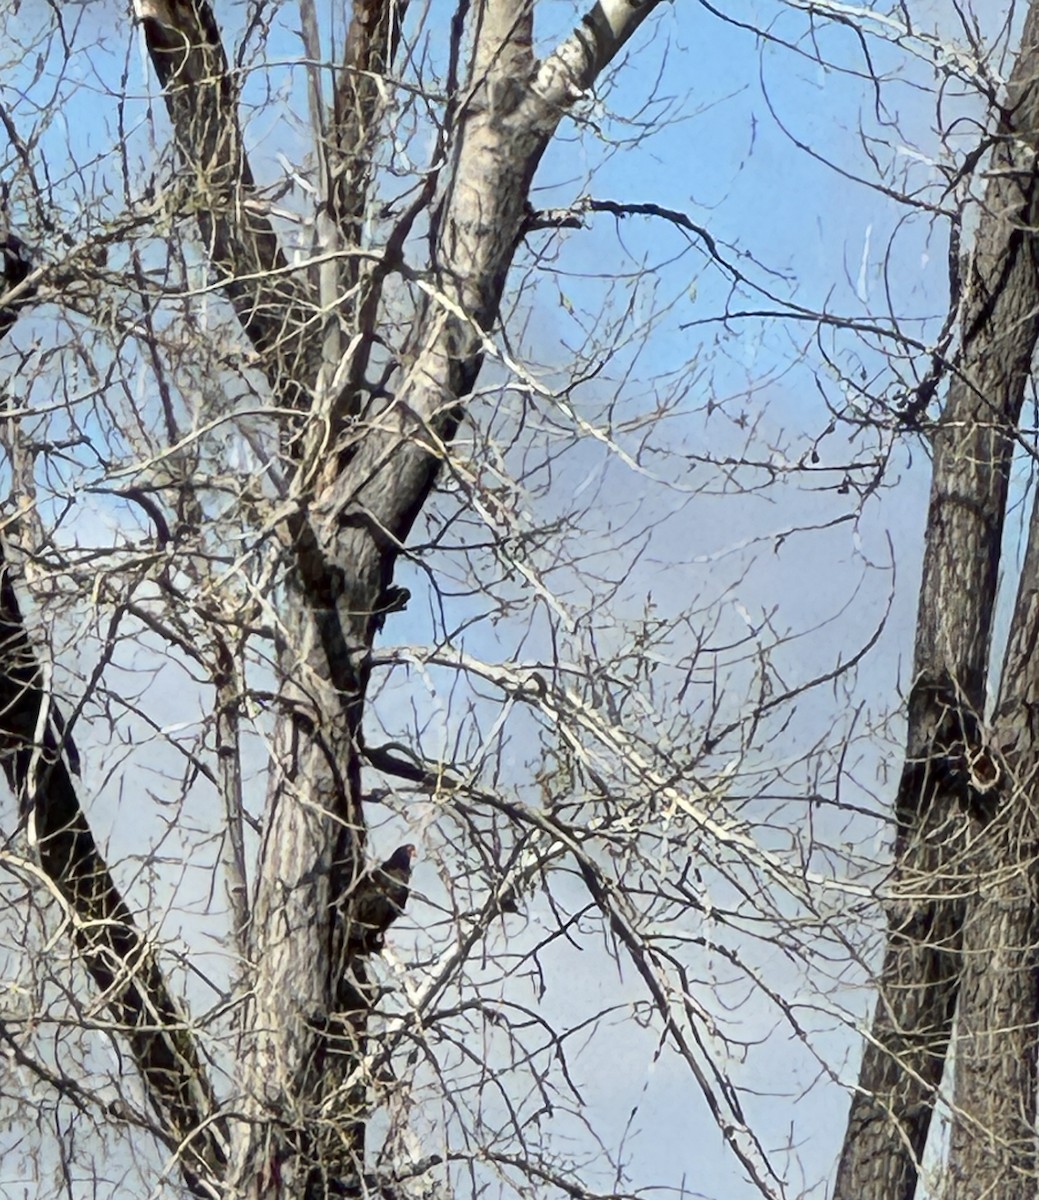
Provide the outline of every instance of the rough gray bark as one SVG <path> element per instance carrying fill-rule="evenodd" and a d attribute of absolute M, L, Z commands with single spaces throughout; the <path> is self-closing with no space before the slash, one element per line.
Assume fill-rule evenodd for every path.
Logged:
<path fill-rule="evenodd" d="M 986 807 L 974 825 L 964 861 L 972 892 L 963 932 L 961 980 L 956 1026 L 952 1125 L 948 1161 L 948 1193 L 960 1200 L 997 1196 L 1002 1200 L 1034 1200 L 1036 1192 L 1036 1076 L 1039 1021 L 1039 897 L 1035 873 L 1039 841 L 1035 788 L 1039 761 L 1036 714 L 1039 709 L 1039 672 L 1034 655 L 1039 631 L 1039 513 L 1034 513 L 1011 629 L 992 740 L 1002 753 L 992 769 L 993 790 L 984 797 Z"/>
<path fill-rule="evenodd" d="M 897 798 L 896 871 L 891 890 L 890 927 L 875 1016 L 852 1105 L 835 1187 L 838 1200 L 911 1200 L 949 1045 L 959 988 L 965 900 L 973 885 L 965 875 L 966 815 L 974 807 L 970 764 L 978 754 L 1010 459 L 1039 326 L 1039 294 L 1033 233 L 1038 218 L 1035 155 L 1039 140 L 1039 8 L 1032 3 L 994 137 L 990 173 L 959 316 L 961 334 L 944 411 L 933 432 L 933 472 L 908 719 L 907 752 Z"/>

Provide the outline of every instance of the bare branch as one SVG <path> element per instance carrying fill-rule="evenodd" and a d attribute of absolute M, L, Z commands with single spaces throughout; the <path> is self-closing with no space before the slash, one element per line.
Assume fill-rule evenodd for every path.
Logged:
<path fill-rule="evenodd" d="M 205 0 L 136 0 L 136 12 L 142 23 L 151 59 L 163 88 L 179 151 L 198 184 L 192 207 L 208 256 L 236 311 L 247 336 L 261 356 L 263 368 L 280 402 L 293 409 L 306 410 L 319 359 L 316 332 L 309 329 L 316 310 L 308 301 L 299 274 L 290 272 L 276 235 L 257 200 L 236 111 L 237 97 L 211 5 Z"/>
<path fill-rule="evenodd" d="M 151 944 L 139 930 L 101 855 L 81 807 L 63 756 L 61 737 L 49 716 L 50 704 L 36 656 L 29 641 L 14 588 L 11 569 L 0 550 L 0 760 L 39 853 L 41 865 L 66 905 L 75 942 L 120 1032 L 128 1042 L 152 1106 L 174 1145 L 183 1146 L 182 1169 L 193 1194 L 208 1198 L 217 1194 L 212 1180 L 219 1177 L 226 1159 L 226 1137 L 219 1121 L 214 1121 L 215 1101 L 187 1019 L 166 984 Z"/>

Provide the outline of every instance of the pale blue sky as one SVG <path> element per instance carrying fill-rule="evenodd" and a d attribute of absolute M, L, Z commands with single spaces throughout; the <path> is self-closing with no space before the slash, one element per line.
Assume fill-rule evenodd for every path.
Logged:
<path fill-rule="evenodd" d="M 548 388 L 563 388 L 575 353 L 627 307 L 630 342 L 600 374 L 565 397 L 581 416 L 600 421 L 607 405 L 632 418 L 669 399 L 668 431 L 643 475 L 593 444 L 566 448 L 531 517 L 543 521 L 581 505 L 581 545 L 596 552 L 594 568 L 626 579 L 601 612 L 576 580 L 560 577 L 560 608 L 592 619 L 604 648 L 621 642 L 650 595 L 662 613 L 679 612 L 693 595 L 716 601 L 714 643 L 742 636 L 775 608 L 773 630 L 799 635 L 774 653 L 776 673 L 787 687 L 806 682 L 856 650 L 891 610 L 851 695 L 820 691 L 800 704 L 769 753 L 791 761 L 787 788 L 809 790 L 803 758 L 819 739 L 892 711 L 908 677 L 928 476 L 926 454 L 909 440 L 892 448 L 884 488 L 861 504 L 822 469 L 874 452 L 876 439 L 840 427 L 823 437 L 842 390 L 824 356 L 879 389 L 884 359 L 852 333 L 769 319 L 716 320 L 725 310 L 778 309 L 751 285 L 809 309 L 883 322 L 890 303 L 908 333 L 926 343 L 943 317 L 948 275 L 943 231 L 877 191 L 840 175 L 796 147 L 796 138 L 852 176 L 883 179 L 933 198 L 939 182 L 931 76 L 926 60 L 870 41 L 873 67 L 884 76 L 879 102 L 854 33 L 805 16 L 772 0 L 726 6 L 731 17 L 792 43 L 802 54 L 720 20 L 699 4 L 677 0 L 650 20 L 579 124 L 565 123 L 536 180 L 536 204 L 564 208 L 584 196 L 674 208 L 709 230 L 725 257 L 751 282 L 737 288 L 705 257 L 701 243 L 652 218 L 590 217 L 588 230 L 530 241 L 546 262 L 510 331 L 510 346 Z M 755 1194 L 722 1144 L 690 1078 L 626 1009 L 574 1058 L 586 1118 L 624 1159 L 630 1189 L 660 1185 L 727 1200 Z M 77 240 L 120 209 L 118 86 L 127 71 L 130 185 L 143 189 L 154 162 L 148 112 L 164 155 L 166 126 L 153 75 L 119 5 L 99 3 L 65 11 L 67 24 L 81 23 L 59 110 L 33 151 L 50 162 L 57 214 Z M 722 1018 L 760 1046 L 727 1061 L 758 1135 L 790 1180 L 787 1195 L 823 1197 L 839 1141 L 847 1098 L 758 992 Z M 118 858 L 159 844 L 163 811 L 126 818 L 128 780 L 174 796 L 182 765 L 147 738 L 118 752 L 99 736 L 83 748 L 91 818 Z M 559 1024 L 578 1026 L 594 1006 L 626 1005 L 640 993 L 630 965 L 618 969 L 592 931 L 577 950 L 564 940 L 541 952 L 547 991 L 537 1002 Z M 294 5 L 276 8 L 270 45 L 286 61 L 250 75 L 246 103 L 277 99 L 247 127 L 255 173 L 263 181 L 280 177 L 282 155 L 296 156 L 302 123 L 270 116 L 284 100 L 303 118 L 303 71 L 287 64 L 299 52 Z M 867 995 L 848 991 L 821 1000 L 815 990 L 827 968 L 807 973 L 764 940 L 748 941 L 745 956 L 794 1002 L 819 1051 L 846 1085 L 854 1079 L 857 1046 L 827 1009 L 832 1001 L 864 1013 Z M 465 714 L 450 707 L 452 673 L 434 670 L 391 686 L 403 703 L 374 710 L 391 735 L 421 724 L 431 753 L 451 748 Z M 153 910 L 174 895 L 192 911 L 170 915 L 164 929 L 199 928 L 208 899 L 210 796 L 199 786 L 190 798 L 185 832 L 194 868 L 162 871 Z M 420 927 L 451 881 L 436 812 L 401 805 L 375 840 L 381 851 L 406 827 L 423 846 L 413 918 Z M 897 779 L 897 723 L 891 737 L 852 741 L 841 798 L 882 812 Z M 550 643 L 543 614 L 532 624 L 473 624 L 455 639 L 458 648 L 487 657 L 548 657 Z M 169 727 L 199 719 L 203 706 L 176 667 L 140 662 L 148 706 Z M 384 641 L 425 643 L 445 632 L 421 570 L 404 565 L 399 576 L 416 592 L 407 615 L 389 621 Z M 52 92 L 51 71 L 30 54 L 0 96 L 25 136 Z M 818 834 L 869 860 L 883 838 L 883 822 L 851 822 L 821 811 Z M 554 916 L 537 893 L 495 945 L 521 957 L 543 936 Z M 709 946 L 725 933 L 691 912 L 689 933 L 708 943 L 691 958 L 698 1000 L 712 1007 L 711 981 L 726 970 Z M 561 1109 L 538 1126 L 577 1162 L 595 1148 L 581 1122 Z M 749 782 L 740 794 L 763 842 L 787 839 L 781 801 L 757 798 Z M 433 3 L 422 48 L 433 65 L 443 61 L 450 7 Z M 744 449 L 763 469 L 741 473 L 743 495 L 702 454 L 738 456 Z M 77 530 L 128 519 L 106 499 L 81 499 Z M 573 23 L 580 6 L 553 2 L 538 30 L 546 46 Z M 917 28 L 953 29 L 948 3 L 912 5 Z M 738 692 L 728 703 L 738 712 L 751 669 L 721 654 L 717 670 Z M 54 330 L 46 313 L 20 327 L 10 341 L 24 349 Z M 475 428 L 510 424 L 489 395 L 472 406 Z M 479 596 L 447 602 L 449 631 L 483 610 Z M 227 46 L 234 44 L 247 8 L 217 4 Z M 808 478 L 782 472 L 817 447 L 819 472 Z M 84 455 L 69 476 L 78 487 L 105 473 Z M 75 215 L 101 178 L 113 191 L 81 220 Z M 709 903 L 731 902 L 720 876 L 705 872 Z M 559 878 L 563 908 L 585 903 L 580 886 Z M 41 0 L 24 0 L 16 28 L 39 22 Z M 498 700 L 479 699 L 472 724 L 492 719 Z M 505 768 L 527 770 L 522 736 Z M 534 1003 L 533 985 L 522 979 L 508 992 Z M 455 559 L 442 552 L 428 563 L 449 572 Z M 750 752 L 747 767 L 783 768 Z M 613 1182 L 588 1170 L 587 1180 L 607 1190 Z M 971 111 L 950 95 L 943 111 Z M 128 768 L 98 779 L 121 756 Z M 529 798 L 534 786 L 517 778 L 515 790 Z M 506 457 L 515 471 L 523 448 Z"/>

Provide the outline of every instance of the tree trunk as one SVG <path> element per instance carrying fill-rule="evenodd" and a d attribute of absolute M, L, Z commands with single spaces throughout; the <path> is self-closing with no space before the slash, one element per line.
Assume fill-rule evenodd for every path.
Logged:
<path fill-rule="evenodd" d="M 974 798 L 970 767 L 978 753 L 1009 471 L 1016 430 L 1039 328 L 1039 294 L 1032 232 L 1038 216 L 1035 154 L 1039 139 L 1039 3 L 1031 4 L 995 137 L 988 184 L 960 309 L 961 344 L 954 361 L 946 405 L 934 431 L 934 464 L 908 721 L 906 759 L 896 800 L 897 832 L 888 943 L 878 985 L 877 1009 L 853 1099 L 835 1187 L 837 1200 L 911 1200 L 950 1040 L 959 987 L 965 899 L 972 886 L 964 871 L 964 856 Z"/>
<path fill-rule="evenodd" d="M 1002 752 L 1002 762 L 992 759 L 993 790 L 985 799 L 966 858 L 966 869 L 972 880 L 972 894 L 964 932 L 960 997 L 956 1026 L 953 1117 L 948 1164 L 949 1194 L 963 1200 L 997 1196 L 1002 1200 L 1034 1200 L 1036 1192 L 1036 1076 L 1039 1017 L 1039 891 L 1035 876 L 1039 829 L 1035 790 L 1039 759 L 1039 668 L 1034 655 L 1039 631 L 1039 508 L 1034 507 L 1028 546 L 1007 648 L 1001 694 L 992 740 Z"/>
<path fill-rule="evenodd" d="M 269 274 L 281 262 L 262 222 L 233 228 L 231 198 L 252 188 L 222 73 L 227 69 L 208 5 L 193 5 L 193 18 L 173 35 L 162 22 L 183 20 L 180 3 L 141 2 L 152 23 L 150 45 L 182 143 L 205 172 L 215 161 L 226 206 L 199 222 L 245 330 L 264 359 L 270 384 L 296 408 L 305 392 L 313 397 L 314 434 L 293 443 L 300 461 L 291 496 L 298 506 L 286 517 L 291 564 L 278 665 L 283 684 L 250 937 L 253 990 L 239 1071 L 245 1114 L 235 1155 L 234 1186 L 242 1196 L 264 1196 L 274 1184 L 313 1199 L 363 1188 L 365 1124 L 368 1118 L 365 964 L 346 955 L 351 892 L 364 862 L 365 821 L 361 793 L 360 750 L 370 650 L 396 560 L 445 460 L 465 401 L 476 381 L 516 247 L 524 231 L 529 184 L 563 115 L 656 6 L 613 0 L 598 3 L 557 51 L 538 64 L 532 54 L 533 5 L 491 0 L 474 8 L 472 54 L 464 101 L 452 115 L 450 163 L 434 217 L 433 271 L 417 283 L 421 298 L 390 398 L 358 400 L 367 346 L 374 340 L 378 303 L 359 305 L 355 358 L 343 364 L 344 393 L 326 399 L 310 344 L 297 345 L 296 292 L 281 283 L 283 326 L 277 327 L 277 302 L 269 283 L 242 280 L 251 271 Z M 379 70 L 391 49 L 373 10 L 366 9 L 349 36 L 370 46 L 370 65 Z M 393 237 L 369 283 L 376 303 L 380 280 L 403 265 L 394 247 L 409 229 L 406 221 Z M 341 196 L 340 233 L 355 237 L 362 203 Z M 355 98 L 339 116 L 360 121 L 375 103 Z M 199 111 L 184 106 L 184 91 L 192 81 Z M 224 136 L 215 136 L 212 122 L 225 123 Z"/>
<path fill-rule="evenodd" d="M 238 115 L 238 85 L 209 0 L 136 0 L 135 7 L 169 115 L 183 185 L 169 192 L 170 217 L 192 215 L 216 282 L 231 304 L 270 394 L 269 418 L 280 434 L 285 460 L 268 475 L 280 503 L 268 526 L 278 678 L 276 725 L 253 904 L 246 904 L 241 836 L 232 841 L 234 931 L 249 993 L 231 1099 L 231 1150 L 212 1085 L 184 1018 L 102 862 L 62 761 L 45 690 L 0 556 L 0 682 L 8 691 L 0 733 L 5 769 L 32 815 L 45 870 L 87 932 L 77 931 L 78 946 L 133 1050 L 150 1101 L 180 1157 L 186 1181 L 200 1195 L 327 1197 L 375 1191 L 365 1168 L 365 1130 L 370 1113 L 367 964 L 348 940 L 354 886 L 364 865 L 366 824 L 361 787 L 362 725 L 372 642 L 385 608 L 397 557 L 433 486 L 485 357 L 512 259 L 527 226 L 529 185 L 559 122 L 660 1 L 599 0 L 552 55 L 534 60 L 532 1 L 490 0 L 461 6 L 452 27 L 452 88 L 426 181 L 377 254 L 359 245 L 372 199 L 374 148 L 406 0 L 366 0 L 355 5 L 329 112 L 322 111 L 320 23 L 312 4 L 301 3 L 302 35 L 309 47 L 312 114 L 320 181 L 317 227 L 324 238 L 313 266 L 291 264 L 253 180 Z M 383 284 L 394 274 L 411 287 L 416 311 L 402 348 L 382 337 Z M 222 751 L 237 741 L 235 665 L 225 645 L 213 670 Z M 402 249 L 420 213 L 428 226 L 429 261 L 420 270 L 406 266 Z M 226 768 L 220 778 L 232 824 L 240 817 L 241 774 Z M 378 343 L 388 373 L 378 384 L 367 381 L 370 349 Z M 16 298 L 0 312 L 0 337 L 17 316 Z"/>

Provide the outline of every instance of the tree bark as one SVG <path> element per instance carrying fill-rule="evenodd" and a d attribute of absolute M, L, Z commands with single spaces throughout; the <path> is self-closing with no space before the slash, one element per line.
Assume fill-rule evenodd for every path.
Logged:
<path fill-rule="evenodd" d="M 308 383 L 315 377 L 319 360 L 319 313 L 297 272 L 290 268 L 271 224 L 259 206 L 237 116 L 237 94 L 212 8 L 206 0 L 136 0 L 135 8 L 142 25 L 151 61 L 162 86 L 177 144 L 194 184 L 173 201 L 196 219 L 207 256 L 256 352 L 278 402 L 293 410 L 306 411 L 309 405 Z"/>
<path fill-rule="evenodd" d="M 993 786 L 982 815 L 993 812 L 992 821 L 979 820 L 965 862 L 973 887 L 963 935 L 961 986 L 956 1023 L 953 1118 L 948 1159 L 949 1194 L 961 1200 L 998 1196 L 1002 1200 L 1034 1200 L 1036 1189 L 1036 1077 L 1039 1018 L 1039 891 L 1034 870 L 1039 850 L 1039 813 L 1036 808 L 1036 781 L 1039 770 L 1039 667 L 1034 656 L 1039 630 L 1039 509 L 1035 505 L 1005 660 L 1001 694 L 991 739 L 1002 755 L 991 759 Z"/>
<path fill-rule="evenodd" d="M 839 1200 L 911 1200 L 947 1053 L 959 989 L 963 925 L 971 882 L 965 875 L 964 855 L 974 803 L 969 765 L 983 748 L 979 745 L 1008 481 L 1015 433 L 1039 328 L 1039 299 L 1033 231 L 1039 216 L 1035 155 L 1039 140 L 1039 5 L 1031 4 L 994 138 L 988 183 L 960 311 L 961 335 L 944 410 L 933 432 L 934 459 L 907 733 L 907 753 L 896 802 L 897 830 L 888 943 L 879 981 L 877 1008 L 852 1103 L 834 1191 Z"/>
<path fill-rule="evenodd" d="M 323 1170 L 355 1179 L 363 1158 L 364 1099 L 363 1021 L 355 1015 L 366 988 L 362 969 L 343 960 L 349 910 L 332 902 L 352 889 L 363 864 L 364 819 L 360 801 L 361 719 L 374 631 L 397 556 L 434 483 L 460 416 L 459 403 L 472 391 L 484 357 L 484 337 L 495 322 L 505 279 L 525 221 L 527 191 L 541 155 L 590 68 L 608 61 L 654 6 L 622 3 L 613 41 L 589 39 L 582 28 L 540 67 L 531 53 L 532 6 L 496 1 L 480 6 L 465 103 L 452 132 L 456 158 L 437 214 L 436 273 L 414 322 L 411 344 L 393 399 L 327 457 L 304 528 L 295 541 L 301 594 L 291 641 L 304 649 L 286 679 L 306 681 L 311 697 L 286 698 L 286 708 L 297 714 L 332 682 L 317 709 L 338 718 L 299 718 L 283 724 L 260 861 L 254 927 L 256 1037 L 245 1068 L 249 1097 L 261 1096 L 267 1118 L 299 1109 L 300 1067 L 310 1070 L 301 1087 L 323 1118 L 312 1120 Z M 283 1140 L 278 1146 L 246 1149 L 244 1161 L 286 1160 L 297 1152 Z M 307 1015 L 333 1013 L 327 1027 Z"/>
<path fill-rule="evenodd" d="M 532 54 L 532 4 L 489 0 L 470 9 L 471 58 L 460 101 L 448 113 L 441 194 L 431 218 L 431 269 L 414 282 L 422 296 L 392 396 L 361 401 L 366 348 L 374 340 L 381 280 L 404 267 L 398 245 L 409 226 L 403 222 L 357 311 L 356 347 L 339 365 L 326 362 L 330 345 L 322 305 L 337 290 L 324 272 L 316 295 L 286 267 L 270 226 L 251 206 L 252 179 L 242 148 L 231 81 L 211 7 L 202 0 L 137 0 L 153 62 L 162 82 L 181 153 L 203 182 L 197 220 L 210 255 L 276 394 L 289 407 L 315 416 L 311 435 L 293 441 L 299 466 L 285 523 L 292 559 L 279 652 L 280 710 L 249 939 L 253 991 L 240 1071 L 245 1120 L 235 1158 L 234 1186 L 241 1195 L 260 1197 L 276 1182 L 310 1198 L 358 1187 L 364 1160 L 366 983 L 363 962 L 346 956 L 351 893 L 364 864 L 365 825 L 360 786 L 361 727 L 371 644 L 398 554 L 434 483 L 480 368 L 513 255 L 524 230 L 529 183 L 562 116 L 653 10 L 657 1 L 601 0 L 557 51 L 539 65 Z M 366 155 L 379 109 L 372 77 L 387 70 L 405 5 L 386 0 L 356 7 L 329 129 L 327 198 L 341 253 L 352 255 L 372 183 Z M 327 395 L 331 376 L 348 380 L 341 396 Z M 458 23 L 455 50 L 465 43 Z"/>

